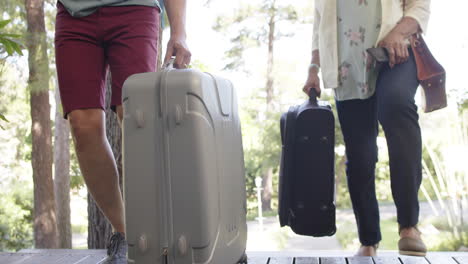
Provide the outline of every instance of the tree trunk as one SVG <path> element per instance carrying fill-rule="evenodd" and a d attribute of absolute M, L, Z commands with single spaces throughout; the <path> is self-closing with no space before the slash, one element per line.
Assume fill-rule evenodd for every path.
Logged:
<path fill-rule="evenodd" d="M 69 125 L 63 117 L 62 111 L 60 110 L 61 101 L 57 85 L 55 93 L 56 106 L 55 123 L 54 161 L 55 176 L 54 179 L 57 217 L 58 237 L 58 248 L 72 248 L 71 215 L 70 204 L 70 132 Z"/>
<path fill-rule="evenodd" d="M 272 209 L 271 205 L 271 201 L 273 190 L 273 186 L 272 182 L 273 178 L 273 170 L 272 168 L 268 168 L 265 173 L 263 177 L 262 186 L 263 190 L 262 195 L 262 211 L 271 211 Z"/>
<path fill-rule="evenodd" d="M 31 155 L 33 173 L 34 193 L 34 239 L 36 248 L 56 248 L 58 243 L 55 207 L 54 190 L 52 175 L 52 143 L 49 96 L 49 78 L 46 35 L 45 31 L 44 10 L 44 4 L 43 0 L 25 0 L 27 23 L 27 41 L 29 72 L 29 77 L 28 82 L 30 94 L 31 115 L 32 125 L 31 131 L 32 139 L 32 157 Z"/>
<path fill-rule="evenodd" d="M 275 30 L 275 14 L 276 13 L 272 12 L 268 26 L 269 26 L 268 45 L 267 73 L 266 92 L 267 97 L 266 100 L 266 104 L 267 114 L 271 111 L 273 107 L 272 102 L 273 104 L 274 84 L 274 77 L 273 73 L 274 63 L 274 52 Z"/>
<path fill-rule="evenodd" d="M 107 219 L 102 213 L 95 202 L 91 195 L 88 192 L 88 249 L 101 249 L 106 248 L 109 238 L 112 233 L 112 227 Z"/>
<path fill-rule="evenodd" d="M 273 1 L 272 7 L 271 7 L 273 11 L 271 12 L 269 24 L 268 45 L 267 75 L 266 90 L 266 115 L 268 119 L 271 113 L 274 109 L 273 103 L 274 95 L 274 77 L 273 73 L 274 65 L 274 52 L 275 30 L 275 14 L 274 7 L 275 3 Z M 262 211 L 268 211 L 272 210 L 271 203 L 271 199 L 273 192 L 272 177 L 273 179 L 273 168 L 267 168 L 263 176 L 262 187 L 263 187 L 262 200 Z"/>

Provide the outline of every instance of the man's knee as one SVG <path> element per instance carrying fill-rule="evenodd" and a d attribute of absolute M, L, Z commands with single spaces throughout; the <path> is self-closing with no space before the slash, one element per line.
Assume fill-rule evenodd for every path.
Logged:
<path fill-rule="evenodd" d="M 99 137 L 105 137 L 105 115 L 102 109 L 82 109 L 78 110 L 75 110 L 68 114 L 68 117 L 73 138 L 74 139 L 75 147 L 78 151 L 91 140 L 95 140 Z"/>

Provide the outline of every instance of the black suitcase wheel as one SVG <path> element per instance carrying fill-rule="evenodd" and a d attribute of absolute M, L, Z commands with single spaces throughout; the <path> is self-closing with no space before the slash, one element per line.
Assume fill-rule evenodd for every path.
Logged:
<path fill-rule="evenodd" d="M 241 257 L 237 263 L 240 264 L 245 264 L 249 263 L 247 261 L 247 256 L 245 252 L 244 253 L 242 257 Z"/>

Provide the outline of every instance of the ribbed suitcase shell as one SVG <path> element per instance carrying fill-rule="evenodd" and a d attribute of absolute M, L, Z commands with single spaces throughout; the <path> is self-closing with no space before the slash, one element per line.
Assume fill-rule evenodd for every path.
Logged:
<path fill-rule="evenodd" d="M 123 89 L 124 119 L 123 141 L 124 165 L 124 189 L 126 216 L 126 230 L 129 246 L 128 263 L 186 264 L 202 263 L 233 264 L 244 256 L 247 233 L 244 165 L 240 126 L 235 91 L 230 81 L 191 69 L 182 70 L 166 69 L 156 73 L 145 73 L 133 75 L 126 80 Z"/>

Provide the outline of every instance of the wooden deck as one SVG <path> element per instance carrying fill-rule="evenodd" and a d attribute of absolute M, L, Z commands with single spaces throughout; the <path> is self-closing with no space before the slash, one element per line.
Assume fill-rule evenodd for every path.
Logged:
<path fill-rule="evenodd" d="M 248 252 L 248 264 L 468 264 L 468 253 L 456 252 L 430 252 L 427 257 L 413 257 L 401 256 L 394 252 L 389 251 L 380 253 L 378 257 L 373 258 L 367 257 L 352 257 L 352 252 L 324 251 L 318 251 L 314 252 Z M 105 258 L 106 250 L 23 250 L 17 253 L 0 253 L 0 264 L 40 264 L 44 263 L 51 264 L 98 264 L 101 260 Z"/>

